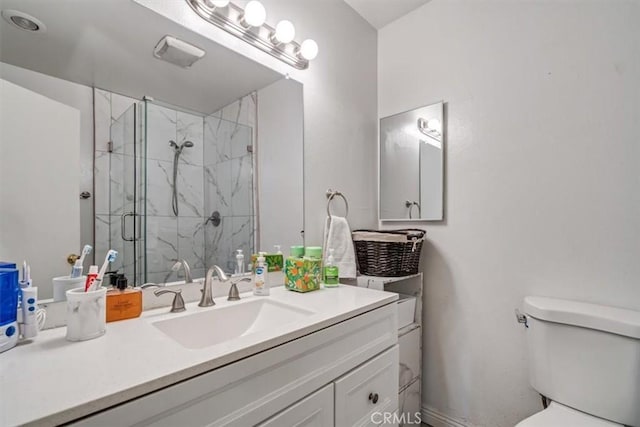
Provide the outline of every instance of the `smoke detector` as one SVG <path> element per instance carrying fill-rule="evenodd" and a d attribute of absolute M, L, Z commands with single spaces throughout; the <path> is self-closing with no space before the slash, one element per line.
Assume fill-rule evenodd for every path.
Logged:
<path fill-rule="evenodd" d="M 34 32 L 46 32 L 46 27 L 41 21 L 34 17 L 30 15 L 23 12 L 16 10 L 6 9 L 1 11 L 2 17 L 9 23 L 15 27 L 25 31 Z"/>
<path fill-rule="evenodd" d="M 188 68 L 205 55 L 205 51 L 191 44 L 168 35 L 160 40 L 154 49 L 154 56 L 159 59 L 161 59 L 183 68 Z"/>

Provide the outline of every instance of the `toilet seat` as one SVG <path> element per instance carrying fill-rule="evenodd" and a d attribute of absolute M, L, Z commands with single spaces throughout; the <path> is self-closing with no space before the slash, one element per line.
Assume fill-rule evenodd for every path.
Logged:
<path fill-rule="evenodd" d="M 515 427 L 623 427 L 622 425 L 578 411 L 555 402 L 552 402 L 546 409 L 518 423 Z"/>

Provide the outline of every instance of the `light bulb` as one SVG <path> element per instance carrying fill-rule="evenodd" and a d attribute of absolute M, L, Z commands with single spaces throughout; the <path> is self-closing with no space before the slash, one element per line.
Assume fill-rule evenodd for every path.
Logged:
<path fill-rule="evenodd" d="M 313 60 L 317 56 L 318 52 L 318 45 L 314 40 L 310 39 L 305 39 L 302 43 L 300 47 L 300 54 L 304 59 L 309 60 Z"/>
<path fill-rule="evenodd" d="M 229 0 L 205 0 L 207 6 L 214 8 L 222 8 L 226 7 L 229 3 Z"/>
<path fill-rule="evenodd" d="M 283 43 L 289 43 L 294 39 L 295 35 L 295 27 L 290 21 L 286 20 L 281 20 L 276 26 L 274 37 L 276 42 Z"/>
<path fill-rule="evenodd" d="M 265 22 L 266 18 L 266 11 L 264 7 L 258 0 L 253 0 L 248 2 L 245 8 L 244 13 L 243 20 L 247 25 L 255 27 L 259 27 Z"/>

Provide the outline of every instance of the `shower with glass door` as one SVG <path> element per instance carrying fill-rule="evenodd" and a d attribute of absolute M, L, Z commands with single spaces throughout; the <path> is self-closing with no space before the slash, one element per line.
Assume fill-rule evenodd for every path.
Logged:
<path fill-rule="evenodd" d="M 235 249 L 242 249 L 248 254 L 253 253 L 255 219 L 253 213 L 253 128 L 213 115 L 206 115 L 188 112 L 172 106 L 145 99 L 131 106 L 111 124 L 110 130 L 112 151 L 109 157 L 109 218 L 108 243 L 98 244 L 98 232 L 95 244 L 116 249 L 120 254 L 109 270 L 125 274 L 130 283 L 140 284 L 180 280 L 179 272 L 172 272 L 176 260 L 183 259 L 189 263 L 194 278 L 203 277 L 207 267 L 217 264 L 228 270 L 233 266 Z"/>

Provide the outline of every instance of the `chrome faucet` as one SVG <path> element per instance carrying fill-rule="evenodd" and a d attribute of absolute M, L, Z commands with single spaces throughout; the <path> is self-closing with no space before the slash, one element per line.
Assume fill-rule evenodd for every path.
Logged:
<path fill-rule="evenodd" d="M 172 259 L 175 263 L 164 279 L 165 284 L 173 272 L 179 271 L 180 267 L 184 267 L 185 277 L 185 284 L 193 283 L 190 268 L 186 260 L 182 259 L 178 260 L 179 259 Z"/>
<path fill-rule="evenodd" d="M 186 310 L 185 305 L 184 299 L 181 295 L 182 290 L 180 289 L 175 290 L 167 289 L 158 289 L 153 292 L 157 297 L 166 293 L 173 293 L 174 295 L 170 312 L 174 313 L 175 312 L 182 312 Z"/>
<path fill-rule="evenodd" d="M 247 277 L 234 281 L 232 280 L 231 286 L 229 292 L 227 300 L 230 301 L 235 301 L 240 300 L 239 292 L 237 287 L 237 283 L 243 282 L 251 282 L 251 278 Z"/>
<path fill-rule="evenodd" d="M 218 277 L 221 282 L 226 282 L 228 279 L 227 275 L 224 272 L 219 266 L 215 265 L 208 270 L 205 279 L 202 290 L 202 296 L 198 306 L 203 307 L 207 307 L 215 305 L 212 294 L 212 283 L 214 271 Z"/>

